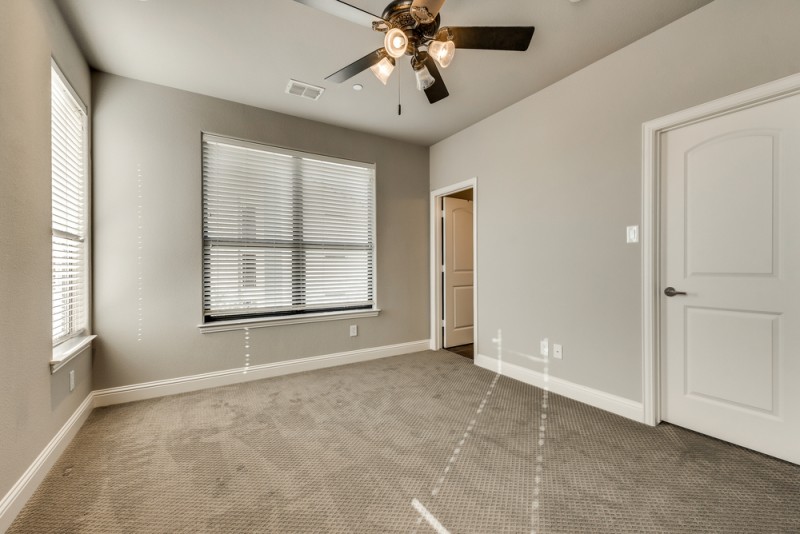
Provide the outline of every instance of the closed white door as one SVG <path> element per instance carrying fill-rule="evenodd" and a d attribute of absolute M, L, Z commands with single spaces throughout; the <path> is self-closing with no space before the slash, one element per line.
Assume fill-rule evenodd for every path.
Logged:
<path fill-rule="evenodd" d="M 473 205 L 472 201 L 447 197 L 443 197 L 444 226 L 444 335 L 444 348 L 473 343 L 473 335 Z"/>
<path fill-rule="evenodd" d="M 661 280 L 662 344 L 662 420 L 800 464 L 800 149 L 800 96 L 792 96 L 667 132 L 662 137 L 662 271 Z"/>

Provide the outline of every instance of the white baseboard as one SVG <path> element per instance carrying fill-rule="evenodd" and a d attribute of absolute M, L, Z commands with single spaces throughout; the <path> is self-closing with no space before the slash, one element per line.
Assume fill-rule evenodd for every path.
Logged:
<path fill-rule="evenodd" d="M 264 379 L 284 375 L 406 354 L 428 350 L 430 343 L 428 339 L 418 341 L 298 359 L 226 370 L 99 390 L 94 392 L 94 406 L 99 407 L 154 398 L 188 392 Z"/>
<path fill-rule="evenodd" d="M 501 362 L 497 359 L 478 354 L 474 361 L 476 365 L 500 374 L 540 388 L 547 386 L 549 391 L 638 422 L 644 422 L 644 411 L 642 403 L 621 397 L 551 376 L 545 378 L 545 374 L 508 362 Z"/>
<path fill-rule="evenodd" d="M 93 395 L 91 392 L 23 474 L 16 483 L 0 501 L 0 532 L 5 532 L 41 483 L 51 468 L 64 451 L 88 417 L 93 407 Z"/>

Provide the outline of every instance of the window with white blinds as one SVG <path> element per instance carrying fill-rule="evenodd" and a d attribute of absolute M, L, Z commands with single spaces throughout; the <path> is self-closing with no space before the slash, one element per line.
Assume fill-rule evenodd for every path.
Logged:
<path fill-rule="evenodd" d="M 86 332 L 88 311 L 87 248 L 86 238 L 87 224 L 86 137 L 86 113 L 57 68 L 53 67 L 51 71 L 52 216 L 52 282 L 53 316 L 52 333 L 54 346 L 73 337 Z"/>
<path fill-rule="evenodd" d="M 375 305 L 375 219 L 374 166 L 282 149 L 205 134 L 202 141 L 203 161 L 204 314 L 206 323 L 234 319 L 373 309 Z"/>

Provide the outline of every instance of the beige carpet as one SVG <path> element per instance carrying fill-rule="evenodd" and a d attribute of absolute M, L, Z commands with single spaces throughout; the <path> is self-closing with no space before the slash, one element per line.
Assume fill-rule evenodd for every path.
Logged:
<path fill-rule="evenodd" d="M 434 532 L 433 524 L 453 532 L 800 532 L 800 468 L 666 424 L 653 429 L 551 394 L 546 399 L 543 391 L 475 367 L 470 360 L 445 351 L 415 354 L 96 410 L 12 526 L 10 533 L 191 532 Z"/>

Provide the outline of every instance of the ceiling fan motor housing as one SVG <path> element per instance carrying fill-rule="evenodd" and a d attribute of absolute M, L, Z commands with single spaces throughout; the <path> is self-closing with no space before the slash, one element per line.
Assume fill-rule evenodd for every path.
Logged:
<path fill-rule="evenodd" d="M 411 15 L 421 24 L 428 24 L 433 23 L 446 0 L 413 0 L 410 9 Z"/>
<path fill-rule="evenodd" d="M 408 39 L 408 43 L 406 54 L 412 56 L 416 56 L 418 47 L 424 46 L 435 37 L 440 24 L 441 17 L 438 13 L 431 23 L 421 24 L 412 14 L 411 10 L 412 4 L 412 0 L 395 0 L 385 7 L 382 18 L 388 21 L 391 28 L 397 28 L 402 30 L 406 35 Z"/>

